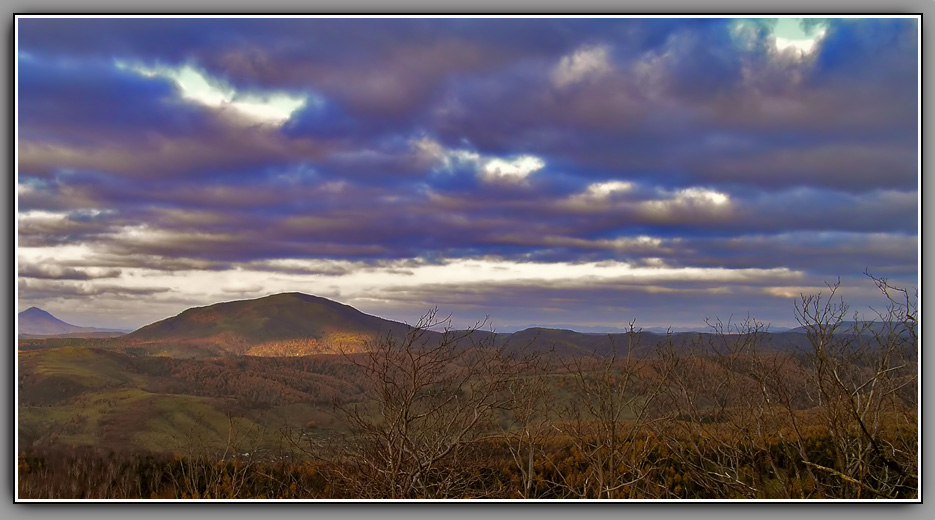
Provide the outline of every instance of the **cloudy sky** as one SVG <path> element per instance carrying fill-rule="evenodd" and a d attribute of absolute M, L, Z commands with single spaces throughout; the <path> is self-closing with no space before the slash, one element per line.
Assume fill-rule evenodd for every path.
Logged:
<path fill-rule="evenodd" d="M 914 289 L 919 277 L 919 25 L 917 18 L 836 19 L 606 18 L 593 19 L 53 18 L 19 18 L 17 25 L 17 257 L 19 310 L 35 304 L 74 324 L 132 329 L 196 306 L 293 290 L 328 297 L 370 313 L 411 323 L 434 305 L 463 325 L 488 316 L 498 331 L 525 325 L 619 326 L 634 319 L 642 326 L 703 326 L 705 318 L 753 317 L 777 326 L 794 326 L 793 301 L 799 294 L 818 292 L 839 278 L 853 310 L 883 306 L 864 270 Z"/>

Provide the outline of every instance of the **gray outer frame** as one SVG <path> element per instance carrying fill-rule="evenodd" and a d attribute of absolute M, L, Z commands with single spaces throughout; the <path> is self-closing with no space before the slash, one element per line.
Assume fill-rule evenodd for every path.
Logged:
<path fill-rule="evenodd" d="M 6 40 L 8 47 L 1 60 L 9 78 L 3 115 L 7 122 L 6 151 L 10 176 L 0 187 L 8 206 L 2 213 L 0 236 L 8 248 L 8 255 L 0 255 L 0 264 L 7 276 L 0 278 L 0 294 L 4 294 L 2 324 L 7 333 L 9 353 L 6 359 L 8 396 L 4 401 L 4 414 L 9 420 L 9 427 L 1 432 L 6 449 L 1 454 L 5 496 L 0 512 L 3 518 L 121 518 L 129 514 L 140 520 L 176 515 L 222 516 L 230 519 L 264 517 L 305 519 L 315 515 L 370 516 L 411 519 L 428 518 L 473 518 L 484 515 L 565 519 L 569 516 L 590 518 L 616 518 L 632 515 L 659 519 L 689 517 L 695 519 L 744 519 L 754 515 L 761 520 L 847 516 L 849 520 L 874 519 L 893 515 L 901 519 L 935 519 L 935 500 L 931 493 L 932 484 L 923 475 L 922 498 L 929 497 L 929 504 L 785 503 L 608 503 L 486 503 L 286 503 L 214 504 L 199 503 L 166 505 L 149 503 L 14 504 L 14 397 L 13 393 L 15 353 L 14 319 L 16 308 L 14 289 L 15 227 L 14 124 L 14 65 L 11 60 L 15 43 L 15 14 L 366 14 L 516 14 L 631 14 L 635 15 L 756 14 L 922 14 L 922 86 L 927 78 L 925 65 L 932 60 L 933 35 L 924 22 L 927 15 L 935 15 L 935 0 L 845 1 L 786 0 L 772 5 L 731 0 L 698 3 L 687 0 L 644 0 L 634 1 L 580 0 L 572 3 L 553 0 L 528 1 L 474 0 L 465 4 L 433 2 L 429 0 L 400 0 L 390 3 L 374 0 L 280 1 L 258 3 L 240 0 L 189 2 L 177 0 L 164 0 L 156 4 L 129 4 L 114 0 L 74 3 L 58 0 L 8 0 L 1 9 L 8 12 Z M 931 420 L 931 400 L 924 400 L 925 382 L 923 377 L 923 434 Z M 925 450 L 923 437 L 923 472 L 931 467 L 931 450 Z M 924 110 L 924 102 L 919 112 L 924 126 L 932 109 Z M 934 362 L 923 357 L 923 374 L 929 372 Z M 934 139 L 923 136 L 922 149 Z M 920 227 L 920 239 L 926 235 Z"/>

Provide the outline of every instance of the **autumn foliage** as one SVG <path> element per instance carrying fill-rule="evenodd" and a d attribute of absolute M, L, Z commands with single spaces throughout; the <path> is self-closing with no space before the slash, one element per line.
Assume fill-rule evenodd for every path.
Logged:
<path fill-rule="evenodd" d="M 19 456 L 19 498 L 241 499 L 246 498 L 323 499 L 385 498 L 568 499 L 911 499 L 919 498 L 918 316 L 913 297 L 882 280 L 873 279 L 889 304 L 874 324 L 846 320 L 849 310 L 832 285 L 828 296 L 803 296 L 795 310 L 810 347 L 790 350 L 770 349 L 766 326 L 752 319 L 711 323 L 712 332 L 684 345 L 668 337 L 649 350 L 641 347 L 642 333 L 632 322 L 625 342 L 613 343 L 611 351 L 589 356 L 560 356 L 499 347 L 492 337 L 451 330 L 433 311 L 404 335 L 374 338 L 366 351 L 324 356 L 272 357 L 241 356 L 194 360 L 159 358 L 125 362 L 129 370 L 163 381 L 160 392 L 197 393 L 265 406 L 311 403 L 329 407 L 333 422 L 302 419 L 299 426 L 280 430 L 278 447 L 251 445 L 253 437 L 238 435 L 232 415 L 227 446 L 201 446 L 194 442 L 185 449 L 161 452 L 118 451 L 84 447 L 25 446 Z M 424 331 L 441 327 L 442 334 L 425 335 Z"/>

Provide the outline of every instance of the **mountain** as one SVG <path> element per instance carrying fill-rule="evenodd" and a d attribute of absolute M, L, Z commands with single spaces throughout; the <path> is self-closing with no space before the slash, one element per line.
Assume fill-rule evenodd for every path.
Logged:
<path fill-rule="evenodd" d="M 408 325 L 366 314 L 350 306 L 316 296 L 294 292 L 278 294 L 257 299 L 233 301 L 189 309 L 177 315 L 144 327 L 116 340 L 115 348 L 137 354 L 179 357 L 210 357 L 230 355 L 273 356 L 293 356 L 366 350 L 369 342 L 388 334 L 399 337 L 412 329 Z M 625 334 L 608 335 L 547 328 L 529 328 L 517 332 L 501 333 L 479 330 L 464 335 L 465 331 L 454 331 L 456 336 L 463 336 L 464 345 L 495 344 L 505 346 L 508 350 L 553 351 L 563 354 L 585 354 L 595 351 L 608 353 L 612 345 L 626 345 Z M 443 336 L 439 331 L 427 330 L 422 337 L 431 345 Z"/>
<path fill-rule="evenodd" d="M 619 333 L 624 333 L 628 330 L 624 327 L 602 326 L 587 326 L 568 324 L 528 324 L 524 325 L 514 325 L 500 326 L 496 327 L 497 331 L 503 333 L 512 333 L 532 329 L 573 330 L 580 333 L 600 334 Z"/>
<path fill-rule="evenodd" d="M 114 349 L 130 354 L 184 358 L 202 358 L 241 355 L 272 357 L 290 357 L 366 350 L 371 343 L 386 335 L 398 337 L 413 329 L 408 325 L 366 314 L 350 306 L 312 295 L 290 292 L 255 299 L 225 302 L 186 310 L 180 314 L 146 326 L 118 338 L 93 340 L 96 347 Z M 633 337 L 621 332 L 595 333 L 553 328 L 534 327 L 508 333 L 477 330 L 465 335 L 463 331 L 454 331 L 464 339 L 464 345 L 499 345 L 511 351 L 538 352 L 553 352 L 559 355 L 608 354 L 615 350 L 621 354 L 630 346 L 646 354 L 664 342 L 679 346 L 708 345 L 714 338 L 710 332 L 670 330 L 667 335 L 650 328 Z M 48 315 L 46 322 L 58 322 L 60 328 L 26 329 L 52 331 L 60 338 L 48 340 L 21 335 L 20 351 L 75 345 L 92 345 L 66 336 L 90 338 L 92 328 L 69 329 L 69 325 Z M 808 346 L 807 336 L 798 332 L 772 331 L 762 337 L 764 350 L 800 350 Z M 429 330 L 421 337 L 430 345 L 442 338 L 441 332 Z M 25 317 L 37 320 L 45 311 L 31 309 L 21 314 L 21 326 Z"/>
<path fill-rule="evenodd" d="M 120 339 L 120 344 L 149 353 L 164 348 L 167 354 L 179 353 L 195 355 L 207 355 L 228 353 L 273 356 L 315 354 L 359 349 L 380 334 L 403 333 L 409 329 L 408 325 L 365 314 L 352 307 L 323 298 L 301 293 L 282 293 L 257 299 L 233 301 L 189 309 L 176 316 L 145 326 Z"/>
<path fill-rule="evenodd" d="M 121 335 L 125 332 L 113 329 L 106 329 L 91 327 L 83 327 L 70 324 L 55 317 L 46 311 L 36 307 L 31 307 L 18 314 L 19 334 L 21 338 L 36 337 L 99 337 Z"/>
<path fill-rule="evenodd" d="M 366 314 L 352 307 L 324 298 L 291 291 L 255 299 L 232 301 L 188 309 L 177 315 L 146 326 L 119 338 L 103 341 L 99 346 L 113 348 L 132 354 L 192 358 L 221 357 L 231 355 L 286 357 L 361 351 L 380 337 L 388 335 L 399 337 L 412 329 L 408 325 Z M 627 334 L 617 331 L 606 333 L 584 332 L 556 328 L 532 327 L 513 332 L 501 333 L 479 330 L 466 335 L 461 331 L 455 331 L 457 336 L 463 336 L 464 345 L 500 345 L 511 351 L 540 352 L 553 352 L 560 355 L 608 354 L 615 349 L 621 353 L 631 341 Z M 672 331 L 673 336 L 645 331 L 632 343 L 640 351 L 649 351 L 661 342 L 672 340 L 679 344 L 688 344 L 710 334 Z M 59 343 L 40 341 L 21 345 L 21 350 L 76 344 L 59 341 Z M 431 344 L 443 337 L 440 332 L 428 330 L 422 338 Z M 796 342 L 802 342 L 801 335 L 793 335 Z"/>
<path fill-rule="evenodd" d="M 863 335 L 886 334 L 891 330 L 901 335 L 907 334 L 910 332 L 905 324 L 896 322 L 870 321 L 842 321 L 835 331 L 841 334 L 852 334 L 855 330 L 859 330 Z M 789 330 L 789 332 L 798 333 L 808 333 L 808 328 L 804 326 L 800 326 Z"/>
<path fill-rule="evenodd" d="M 512 325 L 504 327 L 498 327 L 498 331 L 504 333 L 511 333 L 531 329 L 572 330 L 579 333 L 588 334 L 624 334 L 629 330 L 624 326 L 585 326 L 569 324 L 552 324 L 546 325 L 531 324 L 527 325 Z M 710 333 L 713 329 L 708 325 L 688 326 L 642 326 L 636 323 L 636 329 L 645 333 L 663 334 L 693 332 Z M 767 332 L 787 332 L 791 328 L 770 325 Z"/>

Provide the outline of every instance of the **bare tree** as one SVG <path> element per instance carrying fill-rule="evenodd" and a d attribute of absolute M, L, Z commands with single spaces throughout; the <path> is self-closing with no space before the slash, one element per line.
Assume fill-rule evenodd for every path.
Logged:
<path fill-rule="evenodd" d="M 917 309 L 915 301 L 906 290 L 894 288 L 886 280 L 870 276 L 887 299 L 887 309 L 876 312 L 879 322 L 861 322 L 855 312 L 853 325 L 845 321 L 849 308 L 842 298 L 834 299 L 841 282 L 829 285 L 830 293 L 826 299 L 821 295 L 803 295 L 796 307 L 796 318 L 806 331 L 811 347 L 807 355 L 810 366 L 810 387 L 815 391 L 813 396 L 830 438 L 833 456 L 829 461 L 805 461 L 807 465 L 834 478 L 823 481 L 829 495 L 843 497 L 861 497 L 904 498 L 916 496 L 918 487 L 917 466 Z"/>
<path fill-rule="evenodd" d="M 761 350 L 767 326 L 749 317 L 741 322 L 715 320 L 707 322 L 713 333 L 698 336 L 690 344 L 677 347 L 669 342 L 660 347 L 656 362 L 665 367 L 670 375 L 660 400 L 660 408 L 670 420 L 660 423 L 658 434 L 679 473 L 691 476 L 691 483 L 702 495 L 714 497 L 755 498 L 762 494 L 763 476 L 755 464 L 764 460 L 775 468 L 769 449 L 769 437 L 778 425 L 770 400 L 769 358 Z M 680 496 L 673 490 L 665 489 L 666 496 Z"/>
<path fill-rule="evenodd" d="M 625 498 L 632 494 L 633 486 L 647 477 L 648 454 L 651 448 L 645 437 L 652 404 L 661 391 L 665 377 L 648 377 L 646 361 L 636 355 L 641 332 L 631 321 L 627 335 L 627 345 L 621 353 L 612 341 L 610 355 L 602 357 L 596 355 L 589 358 L 576 357 L 562 363 L 573 384 L 572 395 L 555 427 L 572 449 L 574 467 L 553 466 L 557 479 L 553 484 L 574 498 Z"/>
<path fill-rule="evenodd" d="M 550 359 L 535 355 L 521 360 L 516 376 L 506 384 L 508 420 L 505 425 L 503 439 L 521 479 L 521 487 L 520 496 L 527 499 L 535 496 L 534 486 L 536 481 L 535 460 L 549 440 L 553 437 L 554 429 L 552 424 L 555 392 L 551 381 L 554 368 Z"/>
<path fill-rule="evenodd" d="M 335 408 L 349 425 L 351 433 L 338 448 L 340 459 L 336 465 L 342 482 L 353 496 L 395 499 L 461 497 L 484 493 L 483 478 L 473 465 L 477 458 L 477 443 L 491 438 L 493 411 L 505 405 L 504 388 L 510 378 L 511 363 L 502 350 L 491 344 L 491 336 L 478 331 L 482 323 L 464 331 L 452 331 L 449 319 L 437 319 L 437 309 L 427 314 L 401 338 L 389 333 L 377 341 L 364 353 L 347 356 L 359 369 L 364 382 L 364 400 L 356 403 L 335 402 Z M 430 330 L 442 326 L 442 333 Z"/>

